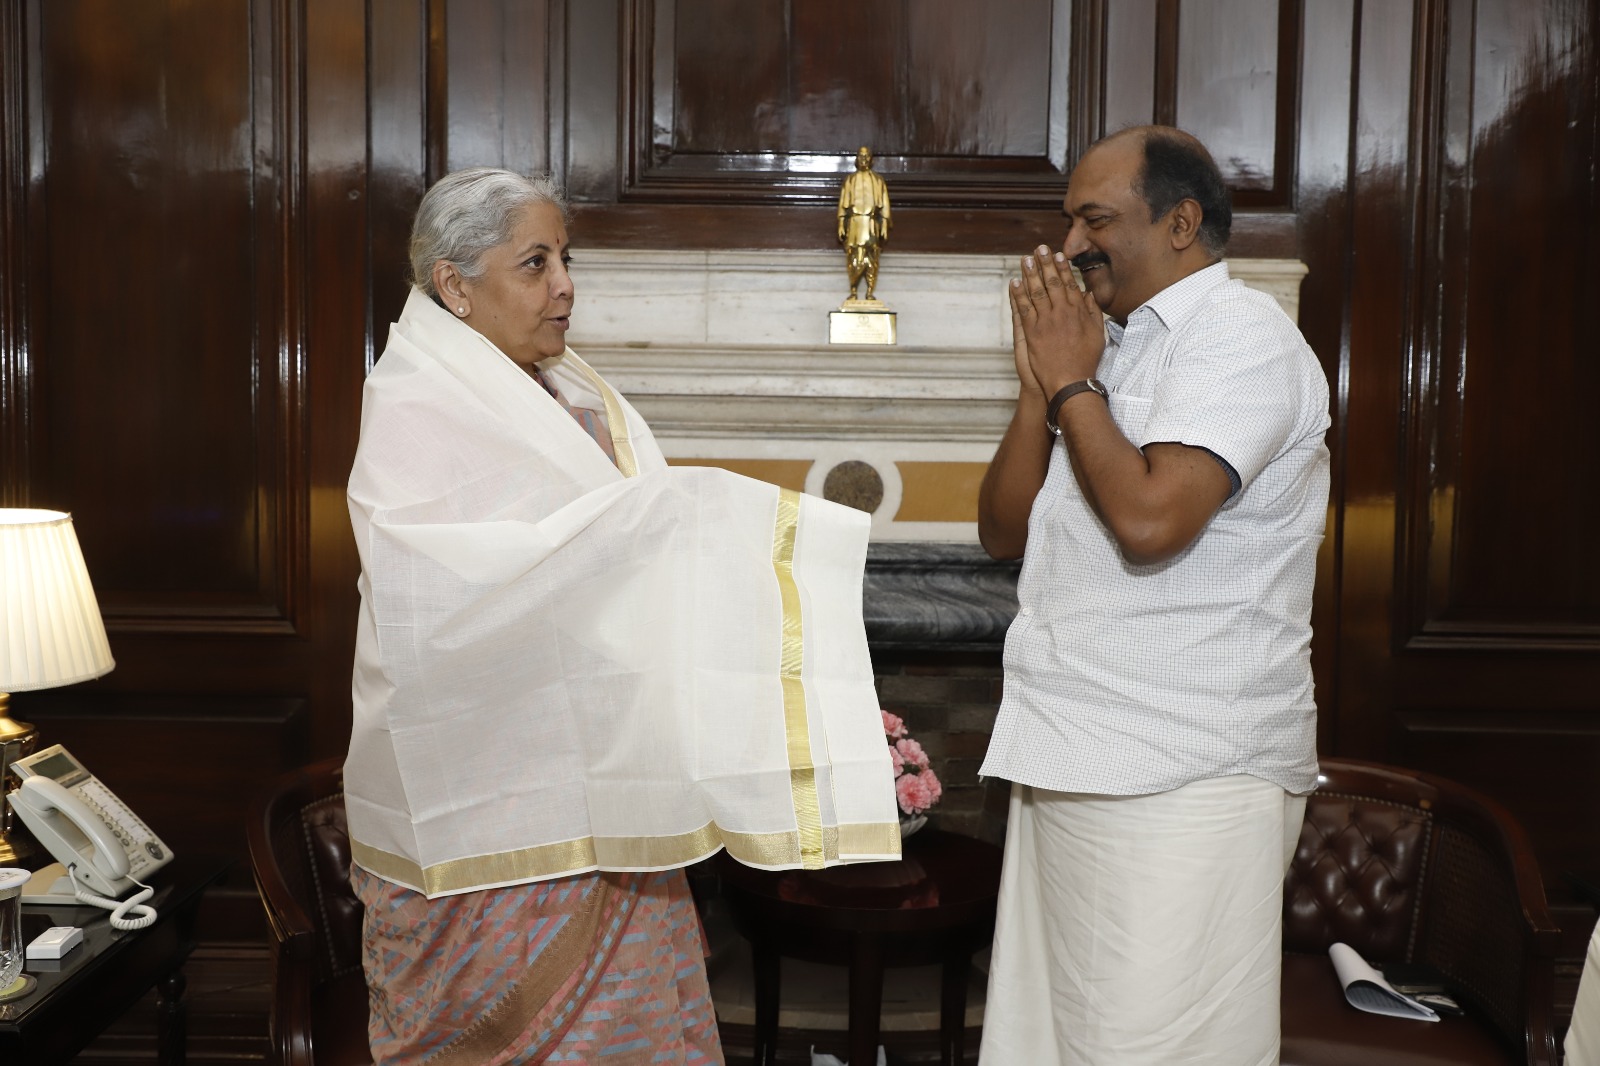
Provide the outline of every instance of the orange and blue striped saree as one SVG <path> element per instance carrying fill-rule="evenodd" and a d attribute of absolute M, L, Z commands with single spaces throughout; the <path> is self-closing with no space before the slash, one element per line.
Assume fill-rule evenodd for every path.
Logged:
<path fill-rule="evenodd" d="M 638 874 L 596 873 L 430 899 L 355 867 L 351 880 L 365 908 L 364 965 L 370 993 L 369 1032 L 374 1060 L 384 1066 L 514 1066 L 537 1063 L 668 1064 L 719 1066 L 723 1061 L 704 964 L 704 948 L 698 917 L 682 870 Z"/>

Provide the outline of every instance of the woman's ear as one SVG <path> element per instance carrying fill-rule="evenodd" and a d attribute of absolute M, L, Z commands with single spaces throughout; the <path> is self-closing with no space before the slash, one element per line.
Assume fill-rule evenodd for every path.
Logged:
<path fill-rule="evenodd" d="M 1178 251 L 1186 250 L 1198 240 L 1203 214 L 1199 204 L 1194 199 L 1183 199 L 1173 210 L 1171 218 L 1171 246 Z"/>
<path fill-rule="evenodd" d="M 439 260 L 433 265 L 432 278 L 434 288 L 440 299 L 451 313 L 463 318 L 469 315 L 471 310 L 470 300 L 465 290 L 465 280 L 455 265 L 447 260 Z"/>

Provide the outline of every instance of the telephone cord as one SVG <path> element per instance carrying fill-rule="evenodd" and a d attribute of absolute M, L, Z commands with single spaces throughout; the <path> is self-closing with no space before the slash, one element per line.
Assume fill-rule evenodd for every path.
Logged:
<path fill-rule="evenodd" d="M 131 878 L 142 890 L 122 901 L 102 897 L 90 892 L 78 881 L 75 863 L 67 868 L 73 883 L 75 898 L 82 903 L 110 910 L 109 923 L 115 929 L 125 931 L 139 930 L 149 926 L 156 920 L 157 911 L 143 903 L 154 895 L 154 888 Z M 137 912 L 137 916 L 132 918 L 126 916 L 131 912 Z"/>

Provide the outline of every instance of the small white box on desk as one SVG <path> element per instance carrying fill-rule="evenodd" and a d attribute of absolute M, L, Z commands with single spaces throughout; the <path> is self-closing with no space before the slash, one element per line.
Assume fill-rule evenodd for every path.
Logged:
<path fill-rule="evenodd" d="M 50 928 L 30 942 L 26 949 L 26 958 L 31 960 L 42 959 L 60 959 L 81 942 L 83 937 L 82 928 L 67 926 L 59 926 Z"/>

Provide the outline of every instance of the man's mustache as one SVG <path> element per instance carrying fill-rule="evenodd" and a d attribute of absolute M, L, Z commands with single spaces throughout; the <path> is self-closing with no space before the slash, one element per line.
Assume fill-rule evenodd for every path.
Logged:
<path fill-rule="evenodd" d="M 1071 260 L 1071 264 L 1081 272 L 1093 266 L 1108 265 L 1109 259 L 1104 253 L 1092 252 L 1084 252 Z"/>

